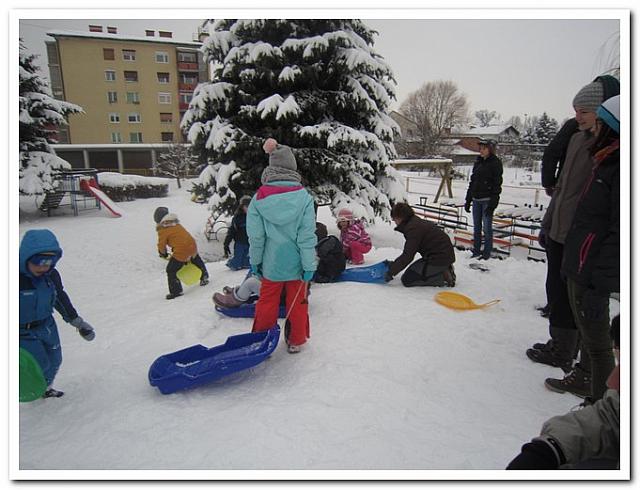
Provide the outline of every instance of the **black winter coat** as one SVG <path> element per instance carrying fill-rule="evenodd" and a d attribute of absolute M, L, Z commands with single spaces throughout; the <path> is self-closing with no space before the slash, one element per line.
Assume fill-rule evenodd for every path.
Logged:
<path fill-rule="evenodd" d="M 541 174 L 542 187 L 549 188 L 555 187 L 558 177 L 563 167 L 569 142 L 574 134 L 579 131 L 579 127 L 575 118 L 568 119 L 547 146 L 544 151 L 542 159 Z"/>
<path fill-rule="evenodd" d="M 225 248 L 229 247 L 231 241 L 235 241 L 236 243 L 247 244 L 247 246 L 249 242 L 246 230 L 246 221 L 247 215 L 243 212 L 237 212 L 233 217 L 233 218 L 224 242 L 224 246 Z"/>
<path fill-rule="evenodd" d="M 346 265 L 346 258 L 343 251 L 343 247 L 339 239 L 335 236 L 329 235 L 319 241 L 316 247 L 318 258 L 318 266 L 313 280 L 318 283 L 325 283 L 334 281 L 345 269 Z"/>
<path fill-rule="evenodd" d="M 389 267 L 389 271 L 393 277 L 409 265 L 413 260 L 417 253 L 427 260 L 427 264 L 447 266 L 455 263 L 455 255 L 452 243 L 448 235 L 434 223 L 422 219 L 417 216 L 413 216 L 396 227 L 395 230 L 401 232 L 405 237 L 405 243 L 403 252 Z"/>
<path fill-rule="evenodd" d="M 587 181 L 573 219 L 572 226 L 565 240 L 562 267 L 563 274 L 584 286 L 593 288 L 602 292 L 619 292 L 620 288 L 620 177 L 619 150 L 617 150 L 594 167 L 591 178 Z"/>
<path fill-rule="evenodd" d="M 486 159 L 482 158 L 481 156 L 477 158 L 473 168 L 465 201 L 470 204 L 473 199 L 491 198 L 491 207 L 494 208 L 497 206 L 501 192 L 503 168 L 501 160 L 495 155 L 491 155 Z"/>

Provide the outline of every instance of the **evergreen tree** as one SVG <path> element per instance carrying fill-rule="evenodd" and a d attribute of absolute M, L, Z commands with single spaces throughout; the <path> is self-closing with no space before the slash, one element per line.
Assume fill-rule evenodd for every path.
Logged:
<path fill-rule="evenodd" d="M 556 120 L 548 116 L 545 111 L 539 119 L 535 127 L 535 133 L 538 144 L 548 144 L 558 131 L 558 124 Z"/>
<path fill-rule="evenodd" d="M 52 173 L 64 169 L 72 168 L 69 163 L 55 155 L 48 143 L 55 143 L 56 128 L 67 124 L 65 117 L 69 114 L 83 112 L 82 108 L 76 105 L 55 99 L 51 95 L 48 84 L 38 73 L 39 68 L 34 64 L 35 55 L 29 55 L 21 41 L 19 57 L 19 125 L 20 155 L 19 188 L 21 194 L 32 195 L 41 194 L 53 189 Z"/>
<path fill-rule="evenodd" d="M 391 203 L 406 199 L 398 174 L 388 163 L 396 155 L 392 141 L 399 128 L 386 112 L 395 94 L 395 82 L 390 68 L 372 48 L 375 31 L 367 28 L 362 21 L 333 19 L 311 20 L 257 19 L 210 21 L 210 35 L 203 47 L 206 60 L 215 66 L 214 81 L 201 84 L 197 87 L 182 125 L 195 149 L 208 164 L 194 189 L 210 188 L 209 203 L 212 211 L 234 212 L 237 200 L 244 194 L 251 194 L 259 187 L 262 170 L 268 165 L 268 158 L 261 147 L 268 136 L 292 148 L 305 186 L 319 202 L 330 202 L 333 208 L 349 207 L 356 216 L 372 220 L 376 214 L 388 220 Z"/>

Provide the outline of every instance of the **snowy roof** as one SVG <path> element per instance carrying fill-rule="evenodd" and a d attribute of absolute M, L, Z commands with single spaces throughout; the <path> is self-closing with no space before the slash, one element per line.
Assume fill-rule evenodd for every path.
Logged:
<path fill-rule="evenodd" d="M 474 128 L 456 127 L 452 128 L 452 133 L 468 136 L 498 136 L 511 129 L 517 133 L 519 133 L 516 128 L 509 124 L 501 124 L 499 125 L 491 125 L 483 127 L 472 127 Z"/>
<path fill-rule="evenodd" d="M 79 151 L 83 149 L 111 149 L 115 150 L 120 149 L 154 149 L 167 148 L 178 145 L 185 146 L 191 146 L 188 144 L 164 143 L 146 144 L 109 143 L 103 144 L 51 144 L 50 146 L 55 150 L 77 150 Z"/>
<path fill-rule="evenodd" d="M 398 117 L 403 119 L 408 122 L 412 124 L 417 125 L 417 123 L 398 111 L 392 110 L 389 114 L 392 118 L 394 117 Z"/>
<path fill-rule="evenodd" d="M 452 160 L 447 158 L 433 158 L 429 159 L 399 159 L 391 161 L 391 165 L 403 164 L 407 164 L 440 163 L 452 163 Z"/>
<path fill-rule="evenodd" d="M 87 38 L 106 39 L 118 41 L 125 41 L 146 42 L 158 44 L 170 44 L 188 46 L 198 47 L 202 46 L 203 43 L 191 41 L 180 41 L 169 38 L 151 37 L 141 37 L 118 34 L 113 34 L 101 32 L 70 31 L 62 30 L 54 30 L 46 32 L 48 36 L 57 37 L 78 37 Z"/>
<path fill-rule="evenodd" d="M 455 155 L 463 156 L 464 155 L 472 155 L 477 156 L 481 154 L 478 152 L 473 151 L 461 146 L 456 146 L 450 150 L 450 154 Z"/>

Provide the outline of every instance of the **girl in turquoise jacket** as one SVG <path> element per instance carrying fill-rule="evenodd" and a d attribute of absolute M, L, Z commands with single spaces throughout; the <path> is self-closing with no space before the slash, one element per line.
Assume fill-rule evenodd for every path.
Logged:
<path fill-rule="evenodd" d="M 263 147 L 270 156 L 269 165 L 262 173 L 262 184 L 250 203 L 247 216 L 247 231 L 250 247 L 250 262 L 253 273 L 262 279 L 260 294 L 256 307 L 253 331 L 258 332 L 272 328 L 277 322 L 280 297 L 284 288 L 290 329 L 287 341 L 289 353 L 296 353 L 309 336 L 309 327 L 307 293 L 307 284 L 311 279 L 317 267 L 315 248 L 317 241 L 315 230 L 315 212 L 312 198 L 301 184 L 294 155 L 289 147 L 277 144 L 275 140 L 267 139 Z"/>

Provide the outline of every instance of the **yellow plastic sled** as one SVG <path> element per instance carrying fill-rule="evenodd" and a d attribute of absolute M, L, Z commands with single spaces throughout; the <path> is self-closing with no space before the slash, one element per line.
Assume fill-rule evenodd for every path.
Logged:
<path fill-rule="evenodd" d="M 457 310 L 470 310 L 486 308 L 500 302 L 500 298 L 483 304 L 476 304 L 468 297 L 463 294 L 447 291 L 436 294 L 435 299 L 438 303 L 446 307 Z"/>
<path fill-rule="evenodd" d="M 199 282 L 202 272 L 197 266 L 190 262 L 187 262 L 182 268 L 178 270 L 177 275 L 178 279 L 183 283 L 188 286 L 194 285 Z"/>

